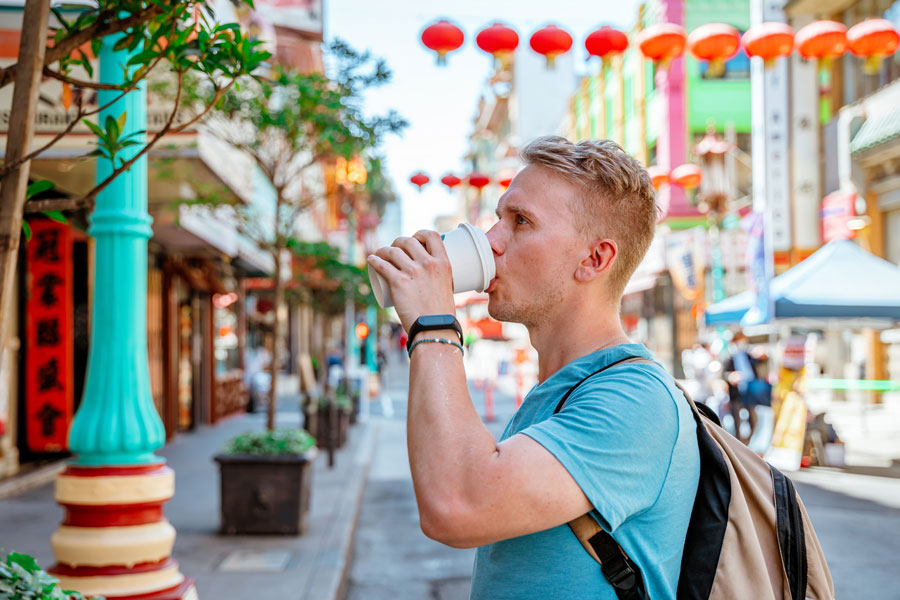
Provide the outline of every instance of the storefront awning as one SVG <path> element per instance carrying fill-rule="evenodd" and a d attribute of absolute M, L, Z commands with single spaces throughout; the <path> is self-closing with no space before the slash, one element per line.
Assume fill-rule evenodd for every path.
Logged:
<path fill-rule="evenodd" d="M 771 292 L 774 302 L 776 319 L 799 318 L 830 319 L 864 318 L 869 319 L 900 320 L 900 267 L 867 252 L 849 240 L 837 240 L 828 243 L 808 258 L 771 281 Z M 754 302 L 754 293 L 748 291 L 709 306 L 706 311 L 706 324 L 710 325 L 738 323 Z"/>

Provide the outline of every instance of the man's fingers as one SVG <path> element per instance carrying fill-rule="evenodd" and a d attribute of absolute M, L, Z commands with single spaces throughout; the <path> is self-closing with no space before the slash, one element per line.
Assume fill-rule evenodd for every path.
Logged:
<path fill-rule="evenodd" d="M 406 251 L 398 247 L 392 246 L 390 247 L 384 247 L 376 251 L 375 255 L 389 263 L 397 269 L 401 271 L 412 268 L 413 266 L 413 259 L 408 255 Z"/>
<path fill-rule="evenodd" d="M 400 237 L 393 241 L 392 247 L 400 248 L 409 256 L 414 260 L 421 260 L 429 258 L 429 254 L 419 239 L 408 237 Z"/>
<path fill-rule="evenodd" d="M 434 231 L 424 230 L 419 230 L 413 237 L 421 243 L 430 255 L 438 259 L 448 259 L 441 235 Z"/>

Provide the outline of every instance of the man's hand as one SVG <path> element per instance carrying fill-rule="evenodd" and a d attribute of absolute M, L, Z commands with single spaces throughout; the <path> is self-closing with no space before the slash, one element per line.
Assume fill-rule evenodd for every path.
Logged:
<path fill-rule="evenodd" d="M 396 310 L 403 326 L 407 331 L 419 316 L 430 314 L 455 314 L 455 305 L 453 299 L 451 266 L 442 239 L 437 232 L 421 230 L 412 237 L 397 238 L 390 247 L 382 248 L 367 257 L 368 265 L 387 281 Z"/>

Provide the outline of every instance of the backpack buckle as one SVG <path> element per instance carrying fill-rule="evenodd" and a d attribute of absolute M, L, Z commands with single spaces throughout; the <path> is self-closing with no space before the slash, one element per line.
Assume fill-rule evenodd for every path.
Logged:
<path fill-rule="evenodd" d="M 620 590 L 627 591 L 633 589 L 636 583 L 636 576 L 634 571 L 626 561 L 622 560 L 616 560 L 609 564 L 610 561 L 601 565 L 601 569 L 609 583 L 615 588 Z"/>

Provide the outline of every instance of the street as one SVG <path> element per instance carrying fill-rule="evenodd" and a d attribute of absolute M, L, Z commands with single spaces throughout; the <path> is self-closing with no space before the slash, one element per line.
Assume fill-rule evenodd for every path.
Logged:
<path fill-rule="evenodd" d="M 379 425 L 379 437 L 361 508 L 346 600 L 464 600 L 468 594 L 474 551 L 449 548 L 425 537 L 419 526 L 405 443 L 406 364 L 392 361 L 387 369 L 385 391 L 390 395 L 392 416 L 384 416 L 384 402 L 374 402 L 372 417 Z M 895 564 L 900 548 L 900 479 L 815 468 L 790 474 L 807 508 L 825 553 L 834 581 L 837 598 L 900 599 Z M 514 409 L 512 397 L 497 393 L 497 419 L 489 427 L 498 437 Z M 469 383 L 476 407 L 482 415 L 483 395 Z"/>

